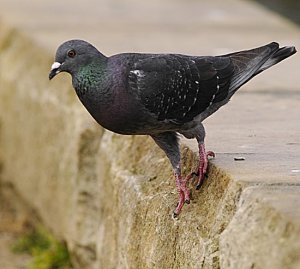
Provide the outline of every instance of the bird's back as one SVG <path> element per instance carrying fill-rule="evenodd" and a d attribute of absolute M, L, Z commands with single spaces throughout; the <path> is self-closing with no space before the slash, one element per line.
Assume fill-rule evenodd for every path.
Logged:
<path fill-rule="evenodd" d="M 223 105 L 227 103 L 232 95 L 244 84 L 259 73 L 295 53 L 295 47 L 289 47 L 279 48 L 278 44 L 274 42 L 258 48 L 215 57 L 211 56 L 189 56 L 177 54 L 166 54 L 150 55 L 148 54 L 137 57 L 128 73 L 129 88 L 136 93 L 141 103 L 158 121 L 171 122 L 178 125 L 183 125 L 196 120 L 201 121 L 210 115 Z"/>
<path fill-rule="evenodd" d="M 294 47 L 279 48 L 278 43 L 272 43 L 255 49 L 218 56 L 189 56 L 177 54 L 150 54 L 126 53 L 115 55 L 109 58 L 107 66 L 107 75 L 114 98 L 106 106 L 100 114 L 96 107 L 92 110 L 98 113 L 94 118 L 105 127 L 119 133 L 128 134 L 147 134 L 172 130 L 177 131 L 193 127 L 227 103 L 232 95 L 244 84 L 260 72 L 295 53 Z"/>

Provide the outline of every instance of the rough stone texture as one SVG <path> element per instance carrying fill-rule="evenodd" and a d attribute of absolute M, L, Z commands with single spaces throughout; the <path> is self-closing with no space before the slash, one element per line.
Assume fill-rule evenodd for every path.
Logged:
<path fill-rule="evenodd" d="M 253 268 L 257 269 L 270 268 L 278 268 L 295 269 L 300 268 L 300 239 L 300 223 L 299 204 L 300 186 L 281 186 L 276 185 L 268 187 L 256 186 L 247 188 L 243 193 L 240 199 L 236 214 L 230 224 L 221 236 L 220 244 L 221 268 Z M 231 247 L 234 243 L 235 247 Z"/>
<path fill-rule="evenodd" d="M 107 191 L 99 194 L 103 214 L 100 218 L 101 222 L 98 235 L 102 242 L 98 247 L 98 253 L 106 253 L 99 261 L 101 266 L 97 268 L 198 268 L 202 264 L 209 266 L 216 262 L 213 258 L 218 247 L 216 242 L 218 234 L 226 225 L 234 210 L 236 197 L 239 193 L 241 187 L 236 184 L 231 185 L 229 177 L 215 167 L 211 167 L 210 178 L 205 185 L 205 189 L 198 192 L 193 192 L 193 200 L 189 207 L 185 208 L 185 217 L 173 221 L 171 214 L 177 199 L 173 183 L 165 178 L 172 178 L 167 160 L 149 138 L 145 141 L 143 137 L 131 137 L 121 138 L 106 131 L 101 140 L 100 151 L 106 161 L 105 166 L 111 164 L 110 175 L 105 175 L 111 179 L 103 182 L 98 189 Z M 184 147 L 185 164 L 193 163 L 194 156 L 188 149 Z M 118 203 L 106 203 L 113 197 L 117 197 Z"/>
<path fill-rule="evenodd" d="M 31 1 L 19 3 L 10 0 L 2 2 L 0 26 L 0 142 L 2 169 L 1 181 L 10 186 L 36 211 L 46 225 L 59 237 L 67 241 L 75 268 L 122 268 L 298 268 L 300 235 L 299 210 L 299 111 L 299 55 L 260 76 L 241 91 L 227 107 L 206 122 L 208 134 L 207 148 L 216 150 L 217 157 L 210 166 L 209 177 L 199 192 L 193 191 L 192 203 L 185 207 L 179 219 L 174 221 L 171 216 L 177 197 L 170 166 L 166 158 L 149 137 L 118 136 L 97 126 L 78 101 L 70 85 L 70 77 L 63 75 L 49 83 L 48 74 L 54 48 L 62 39 L 77 36 L 78 31 L 92 42 L 98 29 L 101 35 L 95 44 L 101 44 L 109 52 L 133 50 L 161 50 L 197 54 L 199 43 L 207 53 L 216 47 L 215 53 L 259 45 L 274 39 L 287 44 L 300 44 L 299 30 L 282 19 L 243 1 L 192 1 L 190 6 L 184 2 L 152 1 L 133 12 L 137 6 L 137 1 L 125 1 L 113 4 L 103 0 L 82 24 L 71 27 L 78 19 L 78 14 L 86 14 L 86 4 L 70 5 L 70 0 L 63 3 Z M 182 150 L 184 174 L 196 166 L 196 156 L 185 141 Z M 51 13 L 57 4 L 64 10 L 74 9 L 66 18 L 57 13 L 54 22 Z M 246 160 L 242 162 L 233 162 L 235 155 L 243 155 Z M 103 25 L 102 29 L 89 28 L 90 24 Z M 121 30 L 116 27 L 122 24 L 122 20 L 127 21 Z M 31 10 L 36 11 L 35 16 L 28 16 Z M 145 43 L 145 28 L 149 35 Z M 120 42 L 126 38 L 130 43 Z M 232 6 L 241 12 L 232 11 Z M 121 35 L 123 29 L 128 36 Z M 247 37 L 241 38 L 246 30 Z M 203 36 L 196 35 L 199 30 Z"/>

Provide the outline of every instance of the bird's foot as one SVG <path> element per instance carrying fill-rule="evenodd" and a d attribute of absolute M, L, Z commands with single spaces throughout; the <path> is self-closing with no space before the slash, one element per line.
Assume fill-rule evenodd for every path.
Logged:
<path fill-rule="evenodd" d="M 182 178 L 180 174 L 180 170 L 175 170 L 176 185 L 178 193 L 179 193 L 179 199 L 176 207 L 173 213 L 173 217 L 175 218 L 180 214 L 181 210 L 185 203 L 188 204 L 190 203 L 190 192 L 187 187 L 187 182 L 196 176 L 198 177 L 196 185 L 196 189 L 198 190 L 201 186 L 202 185 L 207 172 L 208 164 L 208 157 L 215 157 L 215 153 L 211 151 L 207 151 L 206 153 L 205 149 L 204 144 L 199 144 L 199 155 L 200 159 L 199 163 L 199 167 L 197 171 L 190 174 L 186 177 Z"/>
<path fill-rule="evenodd" d="M 186 185 L 187 181 L 185 177 L 184 179 L 180 176 L 176 176 L 176 184 L 177 190 L 179 194 L 179 198 L 176 209 L 174 210 L 173 215 L 176 218 L 179 214 L 182 208 L 185 203 L 189 204 L 190 202 L 190 193 Z"/>
<path fill-rule="evenodd" d="M 203 148 L 202 146 L 199 146 L 199 158 L 200 156 L 199 166 L 197 172 L 193 172 L 189 175 L 187 176 L 186 181 L 188 181 L 196 176 L 198 178 L 196 182 L 196 189 L 199 190 L 203 183 L 207 173 L 208 163 L 208 157 L 212 157 L 213 158 L 215 157 L 215 153 L 211 151 L 208 151 L 206 152 L 203 144 Z"/>
<path fill-rule="evenodd" d="M 198 179 L 196 185 L 196 189 L 199 190 L 202 185 L 207 174 L 208 162 L 208 157 L 212 157 L 213 158 L 215 157 L 215 153 L 211 151 L 207 151 L 206 153 L 204 149 L 204 152 L 201 157 L 201 152 L 200 155 L 200 161 L 198 171 Z"/>

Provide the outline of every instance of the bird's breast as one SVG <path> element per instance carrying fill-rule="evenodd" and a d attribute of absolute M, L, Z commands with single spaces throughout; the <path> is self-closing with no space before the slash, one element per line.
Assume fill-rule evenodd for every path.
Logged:
<path fill-rule="evenodd" d="M 79 96 L 79 98 L 82 103 L 94 119 L 103 127 L 111 131 L 122 134 L 139 134 L 143 128 L 143 126 L 147 121 L 144 116 L 142 111 L 134 98 L 131 96 L 123 93 L 123 89 L 112 89 L 105 93 L 99 94 L 99 91 L 92 92 L 87 90 L 84 95 Z"/>

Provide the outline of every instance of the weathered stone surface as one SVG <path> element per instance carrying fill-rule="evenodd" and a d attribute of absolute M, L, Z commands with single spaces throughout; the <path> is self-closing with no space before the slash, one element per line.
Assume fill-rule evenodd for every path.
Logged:
<path fill-rule="evenodd" d="M 8 11 L 3 17 L 10 23 L 15 22 L 16 30 L 0 21 L 0 136 L 1 161 L 3 168 L 1 180 L 10 184 L 15 190 L 39 215 L 45 224 L 59 237 L 65 239 L 72 254 L 72 260 L 75 268 L 235 268 L 299 268 L 299 210 L 298 201 L 299 165 L 297 112 L 299 96 L 297 81 L 298 63 L 296 58 L 289 60 L 289 69 L 282 69 L 280 76 L 273 70 L 257 81 L 263 85 L 255 91 L 245 89 L 230 105 L 208 121 L 208 146 L 217 151 L 217 158 L 210 167 L 209 177 L 200 191 L 193 190 L 191 204 L 185 207 L 179 220 L 172 220 L 171 214 L 177 201 L 177 197 L 170 166 L 166 158 L 149 137 L 120 136 L 104 130 L 95 123 L 79 103 L 70 85 L 70 78 L 64 74 L 49 84 L 48 77 L 49 67 L 53 60 L 49 52 L 50 44 L 57 44 L 63 35 L 52 30 L 46 16 L 43 26 L 38 26 L 34 16 L 22 24 L 23 15 L 14 10 L 15 1 L 2 1 Z M 228 11 L 228 2 L 201 1 L 201 16 L 193 18 L 198 25 L 193 28 L 186 18 L 180 22 L 186 27 L 176 28 L 177 22 L 163 29 L 161 34 L 155 35 L 157 25 L 151 25 L 154 13 L 143 7 L 137 16 L 147 18 L 142 31 L 137 24 L 137 18 L 127 22 L 126 29 L 138 29 L 144 35 L 144 28 L 150 29 L 151 41 L 143 49 L 165 45 L 167 50 L 177 42 L 183 48 L 190 47 L 194 54 L 200 43 L 207 51 L 211 51 L 210 44 L 217 44 L 223 39 L 226 49 L 218 48 L 220 52 L 256 45 L 269 37 L 295 41 L 298 31 L 289 24 L 263 10 L 242 1 L 229 0 L 241 12 L 234 15 Z M 166 12 L 170 6 L 164 6 L 163 15 L 157 17 L 159 24 L 164 24 L 166 14 L 171 14 L 170 21 L 189 10 L 195 12 L 200 5 L 197 1 L 192 3 L 192 8 L 187 8 L 187 4 L 179 1 L 169 4 L 174 12 Z M 186 175 L 196 165 L 196 158 L 185 142 L 182 148 L 183 170 Z M 109 37 L 124 39 L 119 30 L 112 32 L 121 21 L 117 21 L 101 33 L 106 33 L 106 40 L 102 39 L 106 51 L 113 51 Z M 56 2 L 50 2 L 45 6 L 36 2 L 35 9 L 41 18 Z M 93 27 L 85 34 L 89 21 L 85 20 L 80 32 L 92 37 L 96 33 Z M 201 43 L 195 32 L 210 31 L 211 35 Z M 238 29 L 250 29 L 246 38 L 236 38 Z M 84 7 L 79 5 L 74 13 L 76 20 L 71 15 L 71 22 L 76 22 Z M 133 1 L 120 6 L 128 13 L 135 5 Z M 134 35 L 129 39 L 140 49 L 139 35 Z M 246 157 L 244 162 L 234 162 L 233 157 L 240 154 Z M 101 15 L 112 9 L 103 0 Z M 149 4 L 153 12 L 162 1 L 154 1 Z M 99 13 L 93 23 L 105 23 Z M 170 40 L 166 34 L 171 28 L 175 38 Z M 62 25 L 65 19 L 57 16 L 56 24 Z M 257 19 L 265 28 L 257 31 Z M 67 35 L 74 35 L 74 28 Z M 237 39 L 232 46 L 231 38 Z M 31 8 L 25 5 L 23 11 Z"/>
<path fill-rule="evenodd" d="M 275 185 L 273 186 L 255 186 L 247 188 L 243 193 L 238 204 L 237 211 L 226 230 L 220 235 L 220 259 L 222 268 L 258 268 L 278 268 L 295 269 L 300 267 L 300 222 L 299 205 L 300 185 L 282 186 Z"/>
<path fill-rule="evenodd" d="M 236 185 L 229 187 L 229 177 L 215 167 L 211 167 L 210 178 L 205 185 L 205 195 L 204 189 L 198 192 L 193 192 L 193 201 L 185 210 L 185 216 L 176 221 L 171 218 L 171 214 L 177 199 L 170 171 L 168 162 L 161 152 L 149 138 L 137 137 L 121 137 L 106 131 L 102 138 L 100 149 L 101 161 L 106 166 L 111 165 L 110 174 L 105 176 L 111 180 L 102 181 L 106 186 L 99 186 L 100 190 L 106 191 L 99 194 L 103 214 L 98 233 L 99 238 L 98 247 L 98 254 L 105 253 L 99 261 L 99 268 L 198 268 L 200 264 L 206 264 L 213 243 L 220 230 L 225 226 L 233 211 L 235 198 L 240 189 Z M 194 157 L 189 150 L 183 148 L 186 164 L 191 163 Z"/>

